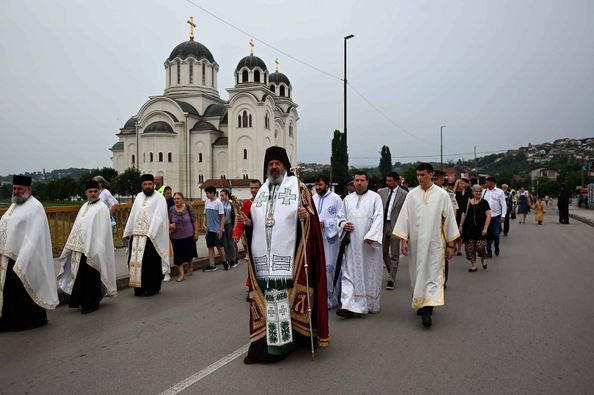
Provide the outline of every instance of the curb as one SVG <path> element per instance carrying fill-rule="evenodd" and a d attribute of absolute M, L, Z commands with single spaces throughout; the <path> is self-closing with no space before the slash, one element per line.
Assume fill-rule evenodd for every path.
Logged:
<path fill-rule="evenodd" d="M 593 227 L 594 227 L 594 220 L 589 219 L 572 213 L 569 213 L 569 217 L 570 217 L 581 222 Z"/>

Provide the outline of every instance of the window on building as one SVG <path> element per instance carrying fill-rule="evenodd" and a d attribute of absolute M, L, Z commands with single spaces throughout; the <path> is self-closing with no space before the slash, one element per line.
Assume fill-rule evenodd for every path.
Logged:
<path fill-rule="evenodd" d="M 242 82 L 244 83 L 248 82 L 249 78 L 249 75 L 247 70 L 244 70 L 242 73 Z"/>
<path fill-rule="evenodd" d="M 252 127 L 252 116 L 250 113 L 248 117 L 249 119 L 248 123 L 250 128 Z"/>
<path fill-rule="evenodd" d="M 239 82 L 239 73 L 237 73 L 236 76 L 236 83 L 238 86 Z"/>
<path fill-rule="evenodd" d="M 285 95 L 285 88 L 282 84 L 279 89 L 279 95 L 284 97 Z"/>
<path fill-rule="evenodd" d="M 243 179 L 247 179 L 246 180 L 249 178 L 248 174 L 243 174 Z"/>
<path fill-rule="evenodd" d="M 220 177 L 222 179 L 226 179 L 226 178 L 225 174 L 221 174 Z"/>
<path fill-rule="evenodd" d="M 243 111 L 242 118 L 242 127 L 248 127 L 248 120 L 247 111 Z"/>
<path fill-rule="evenodd" d="M 135 163 L 135 156 L 133 153 L 131 156 L 131 162 L 133 166 Z"/>
<path fill-rule="evenodd" d="M 198 162 L 201 163 L 203 162 L 203 157 L 202 153 L 199 153 L 198 158 Z"/>
<path fill-rule="evenodd" d="M 149 162 L 153 162 L 154 160 L 153 154 L 152 151 L 149 155 Z"/>
<path fill-rule="evenodd" d="M 238 128 L 241 128 L 242 126 L 242 119 L 241 115 L 242 114 L 238 115 Z"/>
<path fill-rule="evenodd" d="M 172 154 L 170 151 L 168 154 L 168 162 L 170 162 L 171 164 L 172 160 Z"/>
<path fill-rule="evenodd" d="M 260 72 L 259 70 L 255 70 L 254 73 L 254 82 L 255 82 L 259 83 L 260 81 Z"/>
<path fill-rule="evenodd" d="M 202 85 L 206 85 L 206 77 L 205 66 L 206 68 L 205 64 L 202 64 Z"/>
<path fill-rule="evenodd" d="M 264 76 L 264 84 L 267 84 L 267 76 L 265 71 Z"/>
<path fill-rule="evenodd" d="M 247 159 L 247 149 L 243 149 L 243 159 Z"/>
<path fill-rule="evenodd" d="M 270 129 L 270 117 L 268 113 L 269 112 L 266 112 L 265 117 L 265 127 L 266 129 Z"/>
<path fill-rule="evenodd" d="M 168 67 L 168 84 L 170 87 L 171 83 L 171 63 Z"/>
<path fill-rule="evenodd" d="M 288 95 L 286 96 L 291 97 L 291 89 L 289 86 L 288 91 Z"/>
<path fill-rule="evenodd" d="M 289 137 L 293 137 L 293 126 L 291 122 L 289 125 Z"/>
<path fill-rule="evenodd" d="M 211 85 L 214 89 L 215 85 L 215 70 L 213 66 L 211 69 Z"/>
<path fill-rule="evenodd" d="M 177 70 L 177 84 L 180 84 L 181 80 L 181 66 L 179 60 L 176 64 Z"/>
<path fill-rule="evenodd" d="M 147 160 L 146 159 L 146 153 L 143 153 L 143 161 L 145 164 Z"/>
<path fill-rule="evenodd" d="M 192 84 L 193 84 L 193 63 L 194 62 L 190 61 L 189 66 L 189 83 Z"/>
<path fill-rule="evenodd" d="M 204 177 L 201 173 L 198 177 L 198 179 L 199 183 L 203 183 L 204 181 Z"/>
<path fill-rule="evenodd" d="M 270 89 L 274 94 L 275 92 L 275 86 L 274 85 L 270 85 Z"/>
<path fill-rule="evenodd" d="M 163 162 L 163 154 L 164 153 L 160 152 L 158 154 L 158 160 L 159 162 Z"/>

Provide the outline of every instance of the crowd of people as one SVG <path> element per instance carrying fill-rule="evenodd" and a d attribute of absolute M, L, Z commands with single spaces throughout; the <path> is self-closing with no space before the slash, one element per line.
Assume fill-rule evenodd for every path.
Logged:
<path fill-rule="evenodd" d="M 412 290 L 411 306 L 420 317 L 422 326 L 431 328 L 433 308 L 443 306 L 450 260 L 464 252 L 470 264 L 469 272 L 477 272 L 479 259 L 483 270 L 488 268 L 488 259 L 501 255 L 500 234 L 509 235 L 509 221 L 519 214 L 519 223 L 524 223 L 528 210 L 535 210 L 537 223 L 542 223 L 545 205 L 521 188 L 517 194 L 507 186 L 497 187 L 495 178 L 489 177 L 484 185 L 472 185 L 463 178 L 447 184 L 445 174 L 425 162 L 416 167 L 416 176 L 419 186 L 408 190 L 397 172 L 392 172 L 385 177 L 386 187 L 375 192 L 369 189 L 368 174 L 359 170 L 345 185 L 345 197 L 332 192 L 329 179 L 323 175 L 317 178 L 313 195 L 299 179 L 299 169 L 291 168 L 285 149 L 271 146 L 266 152 L 263 172 L 265 183 L 253 179 L 249 185 L 252 198 L 238 203 L 225 188 L 218 194 L 214 187 L 205 187 L 204 224 L 199 224 L 197 213 L 180 192 L 173 193 L 160 176 L 142 174 L 140 181 L 143 190 L 135 198 L 124 231 L 128 247 L 129 284 L 137 297 L 158 295 L 173 263 L 178 269 L 177 283 L 192 275 L 199 229 L 203 226 L 209 257 L 205 273 L 217 270 L 215 257 L 217 252 L 226 271 L 238 265 L 237 245 L 241 243 L 246 254 L 251 346 L 244 360 L 245 364 L 273 362 L 285 358 L 297 345 L 304 344 L 314 350 L 329 344 L 328 312 L 333 310 L 346 320 L 380 312 L 382 287 L 391 292 L 395 289 L 401 253 L 407 257 Z M 116 294 L 113 236 L 113 208 L 117 202 L 106 188 L 108 183 L 99 176 L 85 185 L 86 202 L 80 209 L 58 264 L 54 266 L 48 223 L 42 205 L 32 195 L 30 177 L 15 176 L 13 180 L 13 203 L 0 220 L 0 263 L 2 271 L 1 330 L 21 330 L 47 324 L 46 310 L 58 305 L 58 289 L 70 295 L 70 307 L 80 307 L 83 315 L 97 310 L 103 297 Z M 387 272 L 387 281 L 383 287 L 384 266 Z"/>

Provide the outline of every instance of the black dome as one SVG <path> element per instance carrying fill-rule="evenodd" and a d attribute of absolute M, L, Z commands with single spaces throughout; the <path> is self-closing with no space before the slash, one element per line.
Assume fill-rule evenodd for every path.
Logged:
<path fill-rule="evenodd" d="M 290 82 L 288 78 L 285 74 L 279 72 L 275 72 L 271 74 L 270 74 L 268 79 L 270 83 L 277 83 L 277 84 L 282 82 L 286 84 L 286 85 L 290 87 L 291 86 Z"/>
<path fill-rule="evenodd" d="M 263 60 L 258 57 L 253 55 L 249 55 L 240 60 L 237 66 L 235 72 L 239 71 L 242 67 L 247 67 L 251 69 L 255 67 L 260 67 L 263 71 L 267 71 L 267 69 L 266 65 Z"/>
<path fill-rule="evenodd" d="M 154 122 L 149 125 L 144 129 L 144 133 L 174 133 L 173 129 L 172 128 L 168 123 L 161 121 L 156 121 L 158 122 Z"/>
<path fill-rule="evenodd" d="M 135 129 L 135 125 L 137 120 L 136 116 L 132 116 L 125 124 L 123 128 L 121 129 Z"/>
<path fill-rule="evenodd" d="M 185 59 L 189 57 L 192 57 L 199 60 L 204 58 L 208 60 L 212 63 L 215 63 L 213 56 L 207 47 L 193 40 L 189 40 L 180 44 L 175 47 L 168 58 L 170 61 L 178 57 L 182 59 Z"/>
<path fill-rule="evenodd" d="M 225 105 L 221 104 L 211 104 L 205 111 L 203 116 L 206 117 L 211 117 L 216 116 L 220 117 L 224 116 L 227 112 L 227 108 Z"/>

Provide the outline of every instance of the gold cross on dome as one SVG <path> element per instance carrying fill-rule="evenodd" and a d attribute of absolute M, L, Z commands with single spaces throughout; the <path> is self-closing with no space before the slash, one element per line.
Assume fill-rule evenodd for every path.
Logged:
<path fill-rule="evenodd" d="M 279 60 L 280 59 L 276 58 L 275 63 L 276 72 L 280 71 L 279 70 Z"/>
<path fill-rule="evenodd" d="M 250 55 L 253 55 L 254 50 L 254 46 L 255 46 L 253 38 L 251 38 L 249 43 L 250 49 Z"/>
<path fill-rule="evenodd" d="M 196 28 L 196 24 L 194 22 L 193 16 L 191 16 L 189 20 L 187 22 L 190 26 L 190 40 L 194 40 L 195 35 L 194 34 L 194 28 Z"/>

